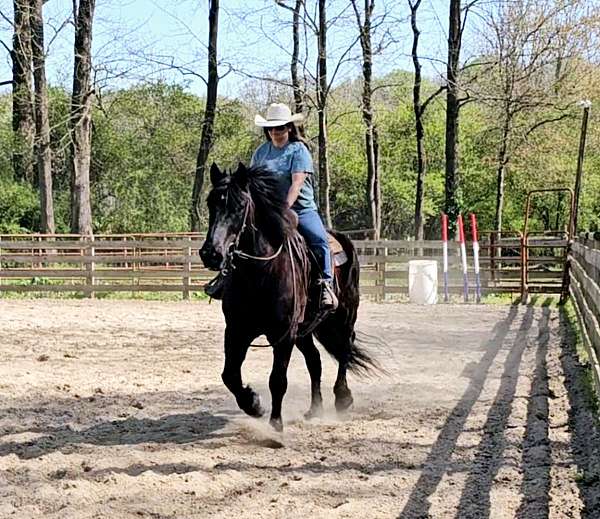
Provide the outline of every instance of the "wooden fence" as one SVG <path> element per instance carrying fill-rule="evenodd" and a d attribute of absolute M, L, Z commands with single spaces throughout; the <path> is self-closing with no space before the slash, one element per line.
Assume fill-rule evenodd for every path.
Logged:
<path fill-rule="evenodd" d="M 600 237 L 589 234 L 580 236 L 573 244 L 569 259 L 570 291 L 581 329 L 584 343 L 588 354 L 594 377 L 596 393 L 600 396 L 600 281 Z"/>
<path fill-rule="evenodd" d="M 120 292 L 161 291 L 180 292 L 186 300 L 192 292 L 202 290 L 202 286 L 215 275 L 203 267 L 198 252 L 203 238 L 195 233 L 162 234 L 98 235 L 91 239 L 73 235 L 0 235 L 0 295 L 4 292 L 78 292 L 90 297 L 99 292 Z M 361 266 L 361 293 L 380 301 L 408 295 L 408 266 L 411 259 L 428 259 L 438 261 L 438 282 L 441 293 L 442 241 L 373 240 L 354 240 Z M 525 272 L 523 260 L 523 241 L 518 232 L 511 236 L 505 233 L 500 241 L 491 234 L 482 236 L 480 261 L 482 292 L 521 292 L 524 278 L 530 283 L 561 280 L 563 260 L 561 254 L 538 253 L 526 257 L 530 268 Z M 451 243 L 449 249 L 449 293 L 462 293 L 463 282 L 458 244 Z M 469 281 L 473 289 L 474 279 L 472 251 L 469 246 Z M 539 246 L 538 242 L 530 241 L 528 247 Z"/>
<path fill-rule="evenodd" d="M 92 239 L 71 235 L 0 235 L 0 292 L 80 292 L 87 296 L 100 292 L 119 292 L 162 291 L 181 292 L 186 300 L 192 291 L 202 289 L 202 285 L 214 275 L 202 266 L 197 250 L 201 244 L 200 235 L 180 233 L 175 234 L 101 235 Z"/>

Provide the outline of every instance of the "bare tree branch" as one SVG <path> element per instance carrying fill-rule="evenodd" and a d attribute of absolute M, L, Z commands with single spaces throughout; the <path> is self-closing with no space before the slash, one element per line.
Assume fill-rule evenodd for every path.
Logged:
<path fill-rule="evenodd" d="M 447 85 L 442 85 L 435 91 L 422 103 L 421 107 L 421 111 L 424 112 L 431 101 L 433 101 L 436 97 L 447 89 Z"/>

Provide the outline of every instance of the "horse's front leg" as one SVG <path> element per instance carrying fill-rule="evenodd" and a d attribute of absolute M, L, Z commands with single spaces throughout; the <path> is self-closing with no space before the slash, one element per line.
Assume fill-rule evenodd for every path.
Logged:
<path fill-rule="evenodd" d="M 232 392 L 236 399 L 238 406 L 247 414 L 254 417 L 259 417 L 263 415 L 264 411 L 260 404 L 260 396 L 252 390 L 250 386 L 243 386 L 241 374 L 241 367 L 245 359 L 251 340 L 251 338 L 245 337 L 235 333 L 231 327 L 227 326 L 225 333 L 225 362 L 224 369 L 222 373 L 222 379 L 227 388 Z"/>
<path fill-rule="evenodd" d="M 287 389 L 287 371 L 293 347 L 293 341 L 288 339 L 275 345 L 273 349 L 273 364 L 271 374 L 269 380 L 269 387 L 271 392 L 272 404 L 270 423 L 273 428 L 281 432 L 283 429 L 283 424 L 281 414 L 282 401 Z"/>

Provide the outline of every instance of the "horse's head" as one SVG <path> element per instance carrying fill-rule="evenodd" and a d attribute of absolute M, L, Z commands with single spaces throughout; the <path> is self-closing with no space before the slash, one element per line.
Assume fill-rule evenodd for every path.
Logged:
<path fill-rule="evenodd" d="M 209 225 L 206 239 L 200 250 L 200 256 L 205 266 L 213 271 L 223 268 L 228 251 L 235 244 L 235 240 L 242 231 L 247 215 L 247 206 L 249 199 L 247 192 L 247 178 L 245 166 L 240 163 L 236 172 L 232 175 L 220 170 L 217 165 L 213 163 L 210 169 L 210 177 L 212 188 L 208 196 L 207 201 L 209 212 Z"/>

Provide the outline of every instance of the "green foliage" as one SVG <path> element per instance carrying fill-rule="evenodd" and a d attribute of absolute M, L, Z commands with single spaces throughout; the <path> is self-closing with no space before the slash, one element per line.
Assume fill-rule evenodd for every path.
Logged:
<path fill-rule="evenodd" d="M 12 121 L 12 98 L 8 95 L 0 96 L 0 178 L 6 179 L 13 178 L 12 161 L 12 148 L 13 144 Z"/>
<path fill-rule="evenodd" d="M 94 108 L 91 171 L 94 230 L 99 233 L 189 231 L 189 208 L 204 114 L 204 100 L 178 86 L 160 83 L 144 83 L 124 90 L 105 92 Z M 382 199 L 383 237 L 405 238 L 413 235 L 416 180 L 416 150 L 412 96 L 412 73 L 396 72 L 377 80 L 374 111 L 378 132 Z M 364 125 L 360 108 L 361 82 L 353 80 L 332 89 L 328 116 L 332 214 L 336 228 L 347 230 L 368 227 Z M 530 189 L 574 185 L 580 124 L 579 112 L 573 109 L 573 117 L 541 127 L 522 145 L 517 147 L 507 167 L 504 209 L 504 229 L 522 230 L 525 199 Z M 488 106 L 475 102 L 463 106 L 460 117 L 459 170 L 463 213 L 476 212 L 481 229 L 491 229 L 494 223 L 497 164 L 497 122 Z M 0 232 L 37 231 L 39 224 L 39 201 L 36 187 L 13 182 L 12 168 L 11 96 L 0 96 Z M 256 109 L 249 99 L 219 99 L 215 121 L 214 144 L 208 159 L 225 168 L 234 168 L 239 160 L 246 163 L 262 138 L 251 122 Z M 425 114 L 425 148 L 427 160 L 424 205 L 426 239 L 440 239 L 439 214 L 444 205 L 444 166 L 445 110 L 443 94 L 429 105 Z M 53 156 L 55 220 L 58 233 L 69 231 L 70 191 L 68 120 L 70 105 L 69 93 L 54 87 L 50 91 L 51 136 Z M 579 220 L 581 229 L 600 229 L 600 135 L 593 131 L 600 121 L 592 110 L 584 173 Z M 557 225 L 562 229 L 566 221 L 566 204 L 559 205 L 556 196 L 540 196 L 533 205 L 531 227 L 539 230 Z M 313 144 L 317 137 L 316 114 L 311 113 L 306 131 Z M 600 103 L 600 81 L 590 81 L 590 97 L 596 105 Z M 438 86 L 424 81 L 424 99 Z"/>
<path fill-rule="evenodd" d="M 0 177 L 0 233 L 25 233 L 38 227 L 39 217 L 39 201 L 36 193 L 31 186 L 25 183 L 17 182 L 10 179 Z"/>
<path fill-rule="evenodd" d="M 102 109 L 94 113 L 93 160 L 91 175 L 93 182 L 94 227 L 99 232 L 112 233 L 172 231 L 188 231 L 188 209 L 190 202 L 198 139 L 195 131 L 202 127 L 203 109 L 201 100 L 178 87 L 159 84 L 144 85 L 106 95 Z"/>

